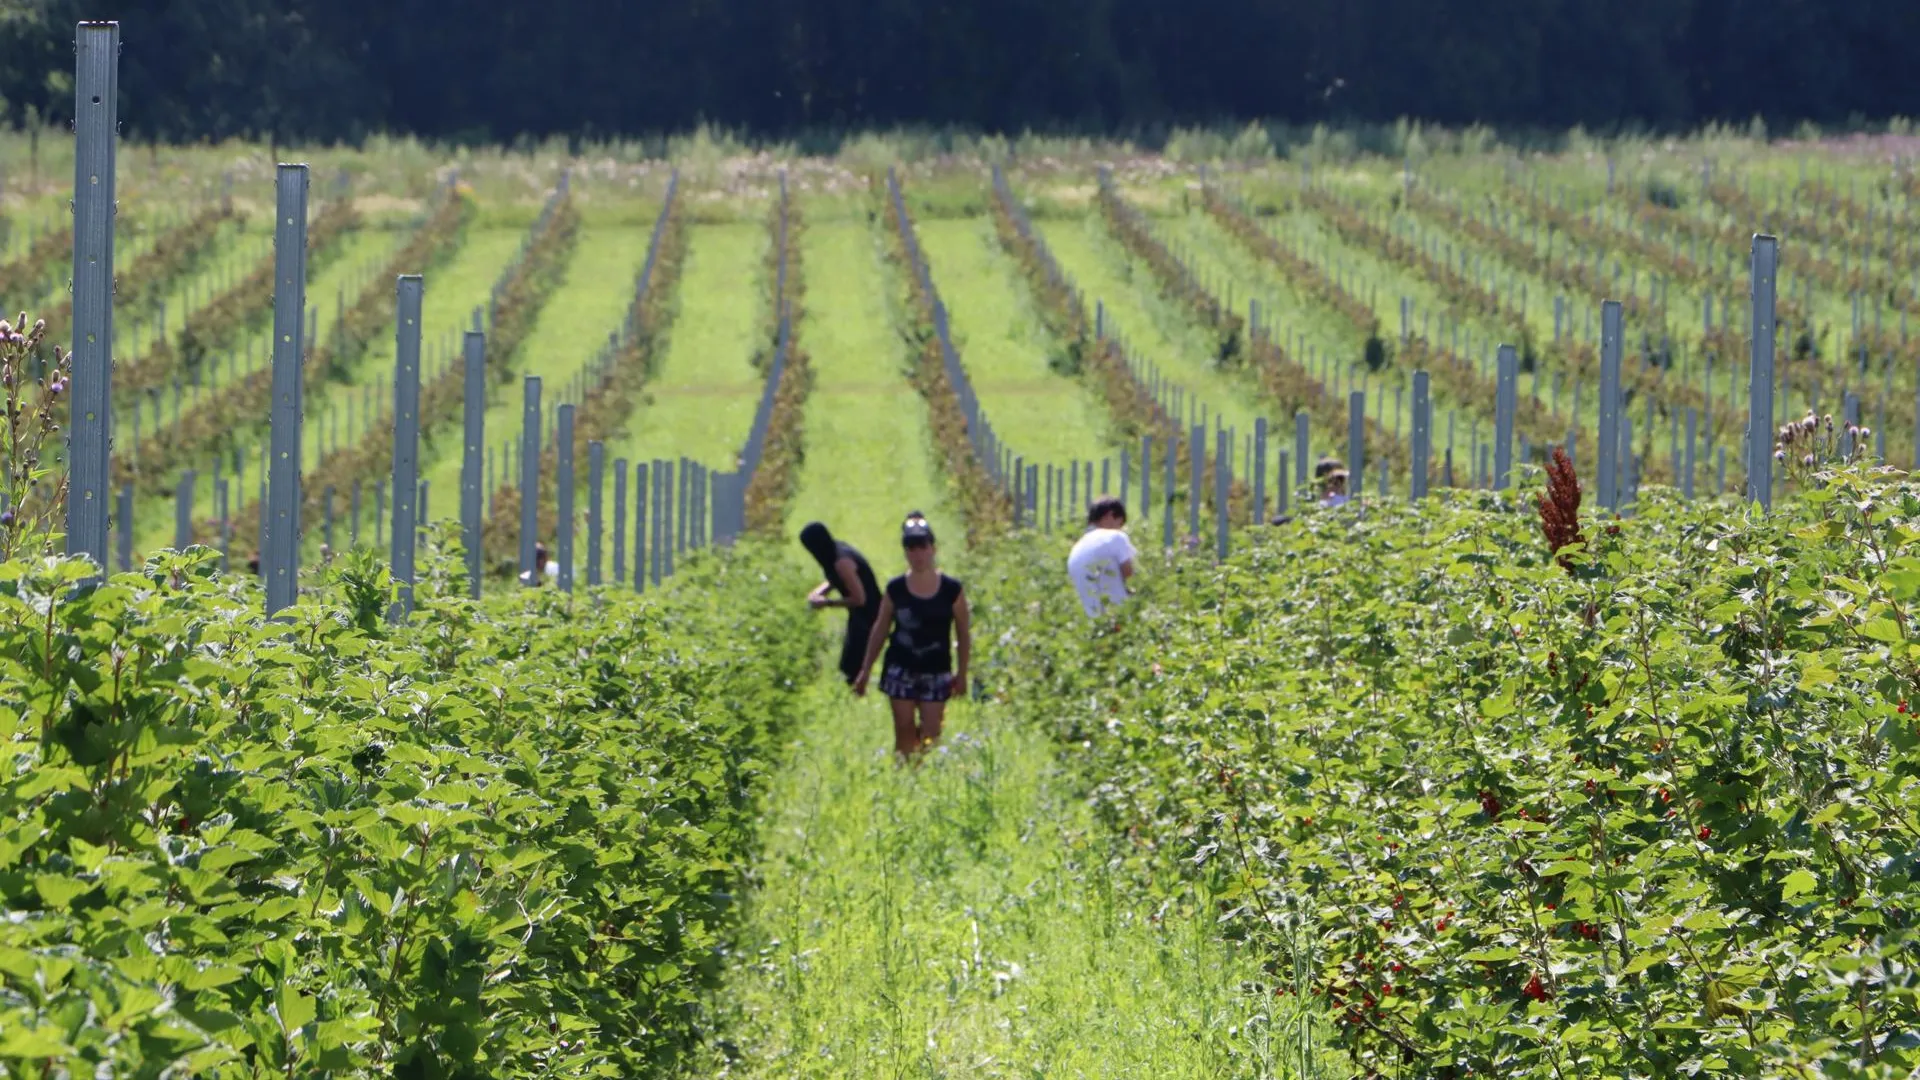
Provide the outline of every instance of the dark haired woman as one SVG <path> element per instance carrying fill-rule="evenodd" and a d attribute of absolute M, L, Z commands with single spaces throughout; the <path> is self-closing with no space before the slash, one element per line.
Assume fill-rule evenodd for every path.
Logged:
<path fill-rule="evenodd" d="M 962 583 L 938 570 L 934 535 L 924 516 L 916 510 L 903 522 L 902 543 L 910 571 L 888 582 L 853 690 L 863 696 L 883 644 L 888 647 L 880 686 L 890 699 L 896 738 L 895 754 L 904 760 L 935 744 L 940 736 L 948 698 L 965 695 L 971 647 L 970 614 Z"/>
<path fill-rule="evenodd" d="M 842 607 L 848 609 L 848 621 L 839 663 L 844 678 L 850 685 L 860 671 L 863 652 L 881 608 L 881 591 L 868 561 L 851 544 L 835 540 L 823 523 L 811 522 L 798 534 L 801 544 L 821 567 L 825 580 L 808 594 L 807 601 L 812 608 Z M 829 599 L 829 592 L 839 592 L 840 600 Z"/>

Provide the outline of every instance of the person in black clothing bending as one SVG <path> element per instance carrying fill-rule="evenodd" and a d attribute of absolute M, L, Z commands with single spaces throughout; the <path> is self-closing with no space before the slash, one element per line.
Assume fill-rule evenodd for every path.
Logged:
<path fill-rule="evenodd" d="M 938 571 L 934 535 L 924 516 L 915 510 L 903 522 L 902 543 L 910 571 L 888 582 L 853 690 L 863 697 L 882 644 L 888 645 L 880 688 L 890 698 L 896 737 L 895 754 L 905 760 L 939 741 L 947 699 L 966 694 L 970 649 L 970 612 L 961 582 Z M 950 639 L 957 640 L 957 671 Z"/>
<path fill-rule="evenodd" d="M 848 609 L 848 622 L 839 663 L 844 678 L 850 685 L 859 673 L 864 649 L 881 608 L 881 591 L 870 565 L 861 553 L 850 544 L 834 539 L 824 524 L 812 521 L 798 534 L 801 544 L 821 567 L 826 579 L 807 596 L 811 608 L 842 607 Z M 839 592 L 841 600 L 829 599 L 828 592 Z"/>

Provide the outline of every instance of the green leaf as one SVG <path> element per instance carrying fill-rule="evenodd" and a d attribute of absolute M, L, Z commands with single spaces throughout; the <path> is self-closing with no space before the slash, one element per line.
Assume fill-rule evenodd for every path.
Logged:
<path fill-rule="evenodd" d="M 53 1029 L 44 1026 L 27 1029 L 15 1028 L 0 1032 L 0 1056 L 24 1059 L 49 1058 L 62 1058 L 73 1052 L 73 1048 Z"/>
<path fill-rule="evenodd" d="M 276 992 L 276 1004 L 281 1022 L 289 1032 L 298 1031 L 314 1020 L 317 1008 L 315 999 L 298 991 L 286 983 L 281 983 Z"/>
<path fill-rule="evenodd" d="M 43 873 L 35 876 L 33 883 L 35 890 L 49 909 L 64 910 L 80 897 L 94 888 L 93 883 L 57 874 Z"/>
<path fill-rule="evenodd" d="M 1896 621 L 1888 617 L 1882 616 L 1867 621 L 1861 628 L 1862 635 L 1872 640 L 1888 643 L 1898 643 L 1904 641 L 1905 637 Z"/>
<path fill-rule="evenodd" d="M 1814 874 L 1804 868 L 1795 870 L 1782 879 L 1782 899 L 1790 900 L 1812 891 L 1817 886 L 1818 881 Z"/>

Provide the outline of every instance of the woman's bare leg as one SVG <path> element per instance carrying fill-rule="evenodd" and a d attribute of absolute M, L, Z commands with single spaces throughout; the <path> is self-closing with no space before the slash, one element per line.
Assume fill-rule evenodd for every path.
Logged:
<path fill-rule="evenodd" d="M 911 700 L 899 699 L 890 699 L 896 741 L 895 750 L 896 756 L 904 761 L 918 751 L 920 747 L 919 733 L 915 723 L 915 707 L 917 703 Z"/>
<path fill-rule="evenodd" d="M 919 702 L 919 719 L 918 732 L 921 750 L 929 748 L 938 742 L 941 736 L 946 702 Z"/>

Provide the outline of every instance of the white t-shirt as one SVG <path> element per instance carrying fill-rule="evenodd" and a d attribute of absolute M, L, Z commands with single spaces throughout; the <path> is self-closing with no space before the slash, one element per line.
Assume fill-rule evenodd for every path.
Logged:
<path fill-rule="evenodd" d="M 1088 531 L 1072 548 L 1068 560 L 1068 571 L 1086 613 L 1091 617 L 1098 617 L 1103 607 L 1116 606 L 1124 603 L 1128 596 L 1120 570 L 1121 564 L 1133 560 L 1137 553 L 1126 533 L 1120 530 L 1096 528 Z"/>

